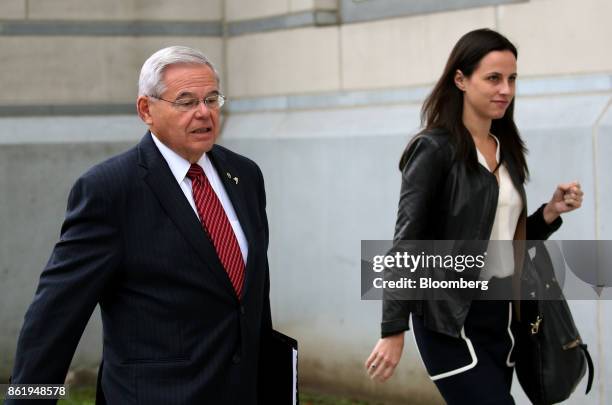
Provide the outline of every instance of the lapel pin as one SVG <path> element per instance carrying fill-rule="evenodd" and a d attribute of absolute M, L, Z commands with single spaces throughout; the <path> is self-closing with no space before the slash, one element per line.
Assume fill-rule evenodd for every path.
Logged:
<path fill-rule="evenodd" d="M 233 180 L 234 180 L 237 185 L 239 181 L 239 178 L 238 177 L 234 177 Z"/>
<path fill-rule="evenodd" d="M 231 174 L 228 172 L 226 172 L 227 177 L 231 179 Z"/>

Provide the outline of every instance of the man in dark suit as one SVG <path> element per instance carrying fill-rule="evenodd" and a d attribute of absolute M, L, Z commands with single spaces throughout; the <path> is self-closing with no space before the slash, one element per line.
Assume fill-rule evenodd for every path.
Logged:
<path fill-rule="evenodd" d="M 20 334 L 12 378 L 12 384 L 62 384 L 76 347 L 95 305 L 100 304 L 104 332 L 103 361 L 98 380 L 98 401 L 113 405 L 134 404 L 256 404 L 261 339 L 271 331 L 267 253 L 268 237 L 263 176 L 256 163 L 215 144 L 219 130 L 219 111 L 224 102 L 216 70 L 200 51 L 183 47 L 169 47 L 156 52 L 143 65 L 139 81 L 138 114 L 150 129 L 137 146 L 96 166 L 79 178 L 71 191 L 60 238 L 43 273 Z"/>

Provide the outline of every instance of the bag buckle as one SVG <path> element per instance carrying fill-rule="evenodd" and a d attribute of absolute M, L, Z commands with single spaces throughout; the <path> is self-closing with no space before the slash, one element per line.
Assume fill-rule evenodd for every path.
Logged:
<path fill-rule="evenodd" d="M 563 350 L 567 350 L 572 349 L 579 346 L 582 342 L 580 338 L 577 338 L 577 339 L 568 343 L 562 346 Z"/>
<path fill-rule="evenodd" d="M 539 331 L 539 327 L 542 320 L 542 318 L 538 315 L 535 322 L 534 323 L 530 323 L 531 327 L 531 334 L 534 335 L 538 333 Z"/>

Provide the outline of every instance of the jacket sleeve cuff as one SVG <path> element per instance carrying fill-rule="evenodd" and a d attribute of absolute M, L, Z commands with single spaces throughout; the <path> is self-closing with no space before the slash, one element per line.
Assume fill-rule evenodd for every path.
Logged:
<path fill-rule="evenodd" d="M 396 319 L 398 320 L 386 321 L 381 323 L 381 337 L 383 338 L 403 332 L 410 329 L 408 319 Z"/>
<path fill-rule="evenodd" d="M 553 233 L 559 229 L 563 222 L 561 215 L 550 224 L 545 223 L 543 212 L 546 204 L 542 204 L 537 211 L 530 215 L 527 221 L 527 239 L 532 240 L 547 240 Z"/>

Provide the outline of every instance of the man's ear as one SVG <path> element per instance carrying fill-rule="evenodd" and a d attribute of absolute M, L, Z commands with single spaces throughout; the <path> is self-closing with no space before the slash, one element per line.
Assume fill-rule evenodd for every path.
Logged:
<path fill-rule="evenodd" d="M 463 73 L 458 69 L 457 69 L 455 73 L 454 80 L 455 85 L 462 91 L 465 91 L 465 77 Z"/>
<path fill-rule="evenodd" d="M 138 114 L 142 121 L 148 125 L 151 125 L 153 121 L 150 111 L 149 97 L 140 95 L 137 99 L 137 110 Z"/>

